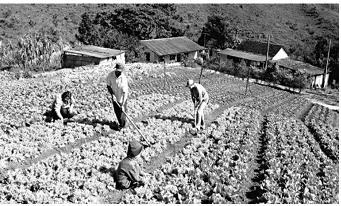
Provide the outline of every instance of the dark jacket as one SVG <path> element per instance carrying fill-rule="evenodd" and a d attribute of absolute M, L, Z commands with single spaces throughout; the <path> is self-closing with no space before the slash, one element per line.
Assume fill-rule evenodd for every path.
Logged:
<path fill-rule="evenodd" d="M 117 184 L 117 188 L 120 189 L 126 189 L 132 186 L 133 183 L 140 181 L 140 169 L 137 163 L 133 162 L 135 161 L 128 157 L 126 157 L 120 162 L 116 173 Z"/>

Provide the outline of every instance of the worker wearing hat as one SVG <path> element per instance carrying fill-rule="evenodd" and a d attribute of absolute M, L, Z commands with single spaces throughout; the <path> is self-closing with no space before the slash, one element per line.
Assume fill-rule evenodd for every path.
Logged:
<path fill-rule="evenodd" d="M 194 81 L 192 79 L 188 79 L 186 86 L 190 88 L 191 97 L 194 104 L 194 112 L 195 122 L 194 124 L 197 131 L 201 129 L 205 129 L 204 114 L 204 109 L 206 106 L 208 102 L 209 98 L 208 94 L 206 90 L 202 85 L 198 83 L 194 83 Z"/>
<path fill-rule="evenodd" d="M 117 62 L 114 68 L 115 70 L 109 73 L 106 80 L 107 80 L 107 87 L 112 99 L 115 95 L 116 101 L 113 102 L 114 106 L 115 113 L 119 123 L 119 129 L 120 129 L 126 126 L 126 115 L 122 111 L 127 112 L 127 104 L 129 87 L 128 86 L 128 81 L 126 76 L 124 73 L 124 66 L 121 62 Z"/>
<path fill-rule="evenodd" d="M 141 152 L 143 148 L 143 146 L 138 142 L 134 140 L 129 142 L 128 150 L 127 153 L 127 157 L 124 158 L 119 164 L 116 174 L 116 185 L 117 189 L 125 189 L 132 188 L 144 185 L 143 181 L 140 180 L 140 176 L 145 174 L 141 170 L 137 162 L 136 163 L 136 158 Z"/>

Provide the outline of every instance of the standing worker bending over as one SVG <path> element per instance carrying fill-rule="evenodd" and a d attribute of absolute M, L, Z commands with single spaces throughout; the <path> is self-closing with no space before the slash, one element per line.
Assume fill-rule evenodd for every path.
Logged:
<path fill-rule="evenodd" d="M 194 81 L 190 79 L 189 79 L 186 86 L 190 88 L 191 96 L 192 100 L 194 104 L 194 112 L 195 122 L 194 124 L 197 131 L 201 129 L 205 129 L 204 114 L 204 109 L 206 106 L 208 102 L 209 98 L 208 94 L 206 90 L 202 85 L 198 83 L 194 83 Z"/>
<path fill-rule="evenodd" d="M 128 90 L 129 90 L 128 86 L 128 82 L 127 78 L 123 72 L 124 72 L 124 65 L 121 63 L 116 63 L 114 71 L 110 72 L 108 76 L 107 77 L 107 87 L 112 99 L 114 95 L 117 101 L 113 101 L 115 113 L 118 120 L 120 129 L 126 126 L 126 117 L 124 113 L 121 111 L 127 112 L 127 108 Z"/>

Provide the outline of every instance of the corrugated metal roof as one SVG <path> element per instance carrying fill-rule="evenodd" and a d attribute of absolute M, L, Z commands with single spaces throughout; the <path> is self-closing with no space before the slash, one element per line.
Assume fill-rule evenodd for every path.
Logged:
<path fill-rule="evenodd" d="M 189 52 L 201 50 L 205 49 L 205 47 L 203 47 L 194 42 L 186 37 L 182 36 L 184 37 L 178 37 L 166 38 L 147 40 L 141 40 L 141 44 L 147 47 L 158 55 L 161 56 L 167 55 L 174 54 Z"/>
<path fill-rule="evenodd" d="M 67 53 L 71 53 L 83 55 L 90 56 L 98 58 L 106 58 L 119 55 L 125 52 L 121 50 L 112 49 L 101 47 L 90 45 L 85 45 L 87 46 L 83 46 L 75 48 L 74 48 L 67 50 L 64 51 Z"/>
<path fill-rule="evenodd" d="M 274 61 L 269 61 L 273 63 L 278 63 L 278 65 L 283 67 L 291 69 L 300 71 L 300 72 L 312 75 L 320 75 L 324 73 L 324 70 L 321 68 L 314 66 L 310 64 L 299 61 L 286 58 L 287 59 L 283 59 Z"/>
<path fill-rule="evenodd" d="M 267 43 L 265 42 L 261 42 L 250 40 L 244 40 L 237 46 L 236 50 L 257 54 L 264 55 L 266 56 L 267 50 Z M 283 46 L 281 45 L 275 44 L 271 44 L 270 42 L 269 47 L 269 57 L 274 57 Z"/>
<path fill-rule="evenodd" d="M 259 62 L 266 61 L 266 56 L 262 55 L 259 55 L 242 51 L 232 49 L 228 48 L 220 52 L 217 53 L 221 54 L 236 57 L 253 61 L 257 61 Z"/>

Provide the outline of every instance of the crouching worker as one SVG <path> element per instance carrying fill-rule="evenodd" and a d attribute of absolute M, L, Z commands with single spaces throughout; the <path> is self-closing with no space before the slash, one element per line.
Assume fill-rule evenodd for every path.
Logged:
<path fill-rule="evenodd" d="M 51 108 L 52 109 L 50 118 L 52 118 L 51 121 L 54 121 L 59 119 L 63 122 L 65 118 L 71 118 L 77 114 L 75 110 L 74 109 L 74 105 L 75 101 L 71 93 L 72 92 L 67 91 L 61 94 L 57 94 Z"/>
<path fill-rule="evenodd" d="M 124 189 L 133 188 L 141 186 L 144 186 L 144 182 L 140 180 L 140 176 L 142 176 L 145 174 L 140 168 L 136 160 L 136 158 L 141 152 L 143 148 L 143 146 L 138 142 L 134 140 L 129 143 L 127 154 L 127 157 L 122 160 L 119 164 L 116 174 L 116 188 L 119 189 Z"/>
<path fill-rule="evenodd" d="M 195 121 L 194 125 L 196 130 L 197 131 L 201 129 L 205 129 L 204 113 L 204 109 L 208 103 L 209 98 L 208 94 L 206 90 L 201 84 L 196 83 L 195 84 L 193 80 L 189 79 L 186 86 L 190 88 L 191 97 L 194 104 L 194 115 Z"/>

